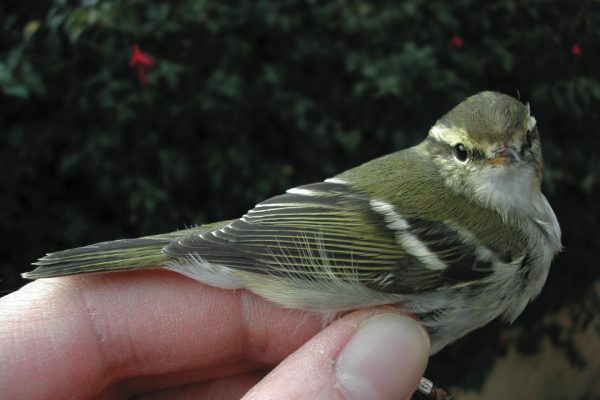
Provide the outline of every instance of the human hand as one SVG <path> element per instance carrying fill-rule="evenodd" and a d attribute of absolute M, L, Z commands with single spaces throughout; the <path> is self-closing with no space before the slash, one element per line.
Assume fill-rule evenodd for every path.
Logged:
<path fill-rule="evenodd" d="M 119 399 L 123 398 L 166 399 L 206 398 L 217 399 L 408 399 L 423 373 L 428 359 L 429 340 L 424 330 L 410 318 L 385 309 L 356 311 L 342 317 L 323 330 L 319 318 L 304 312 L 281 309 L 246 291 L 229 291 L 213 288 L 171 272 L 156 270 L 60 278 L 35 281 L 0 300 L 0 399 Z"/>

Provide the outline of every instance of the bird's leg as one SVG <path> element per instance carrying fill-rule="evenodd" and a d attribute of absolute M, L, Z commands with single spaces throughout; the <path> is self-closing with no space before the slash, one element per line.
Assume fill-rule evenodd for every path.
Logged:
<path fill-rule="evenodd" d="M 417 389 L 413 395 L 411 400 L 448 400 L 448 396 L 444 389 L 436 388 L 433 382 L 423 377 L 418 385 Z"/>

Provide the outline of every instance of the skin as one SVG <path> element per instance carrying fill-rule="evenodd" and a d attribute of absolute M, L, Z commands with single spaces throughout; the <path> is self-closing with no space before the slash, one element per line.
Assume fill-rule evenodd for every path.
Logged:
<path fill-rule="evenodd" d="M 348 314 L 322 330 L 319 319 L 301 312 L 281 309 L 246 291 L 229 291 L 216 289 L 168 271 L 153 270 L 38 280 L 0 299 L 0 387 L 0 398 L 39 399 L 114 399 L 137 398 L 143 399 L 185 398 L 235 399 L 246 395 L 245 399 L 331 399 L 358 398 L 339 384 L 339 365 L 355 363 L 345 350 L 356 345 L 357 337 L 372 334 L 373 321 L 394 321 L 416 326 L 417 334 L 389 338 L 393 342 L 390 348 L 391 360 L 398 371 L 393 371 L 393 385 L 379 380 L 374 399 L 408 398 L 425 369 L 430 344 L 423 330 L 409 318 L 384 309 L 358 311 Z M 340 353 L 347 358 L 341 363 Z M 369 348 L 364 353 L 374 354 Z M 401 356 L 394 354 L 402 349 Z"/>

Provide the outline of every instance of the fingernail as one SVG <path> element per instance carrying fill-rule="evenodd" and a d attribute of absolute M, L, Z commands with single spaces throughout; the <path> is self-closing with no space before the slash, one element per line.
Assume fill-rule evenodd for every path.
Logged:
<path fill-rule="evenodd" d="M 430 344 L 428 336 L 422 327 L 413 319 L 399 314 L 390 313 L 376 315 L 369 318 L 360 326 L 352 338 L 340 353 L 336 366 L 336 377 L 339 388 L 349 400 L 381 400 L 405 398 L 413 392 L 427 365 Z"/>

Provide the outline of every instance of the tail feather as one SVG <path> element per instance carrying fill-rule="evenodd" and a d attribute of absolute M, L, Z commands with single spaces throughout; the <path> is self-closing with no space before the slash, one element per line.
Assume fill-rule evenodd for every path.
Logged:
<path fill-rule="evenodd" d="M 38 268 L 21 276 L 27 279 L 33 279 L 55 277 L 87 273 L 104 272 L 150 268 L 160 266 L 175 258 L 164 253 L 162 249 L 173 241 L 186 236 L 201 233 L 222 227 L 230 221 L 222 221 L 216 223 L 204 225 L 173 232 L 133 239 L 125 239 L 103 242 L 48 254 L 32 264 Z"/>
<path fill-rule="evenodd" d="M 23 274 L 23 278 L 33 279 L 53 277 L 85 273 L 103 272 L 135 269 L 160 266 L 171 258 L 162 252 L 163 247 L 170 243 L 172 239 L 158 238 L 140 238 L 138 239 L 125 239 L 99 243 L 91 245 L 48 254 L 32 264 L 38 267 L 34 270 Z"/>

